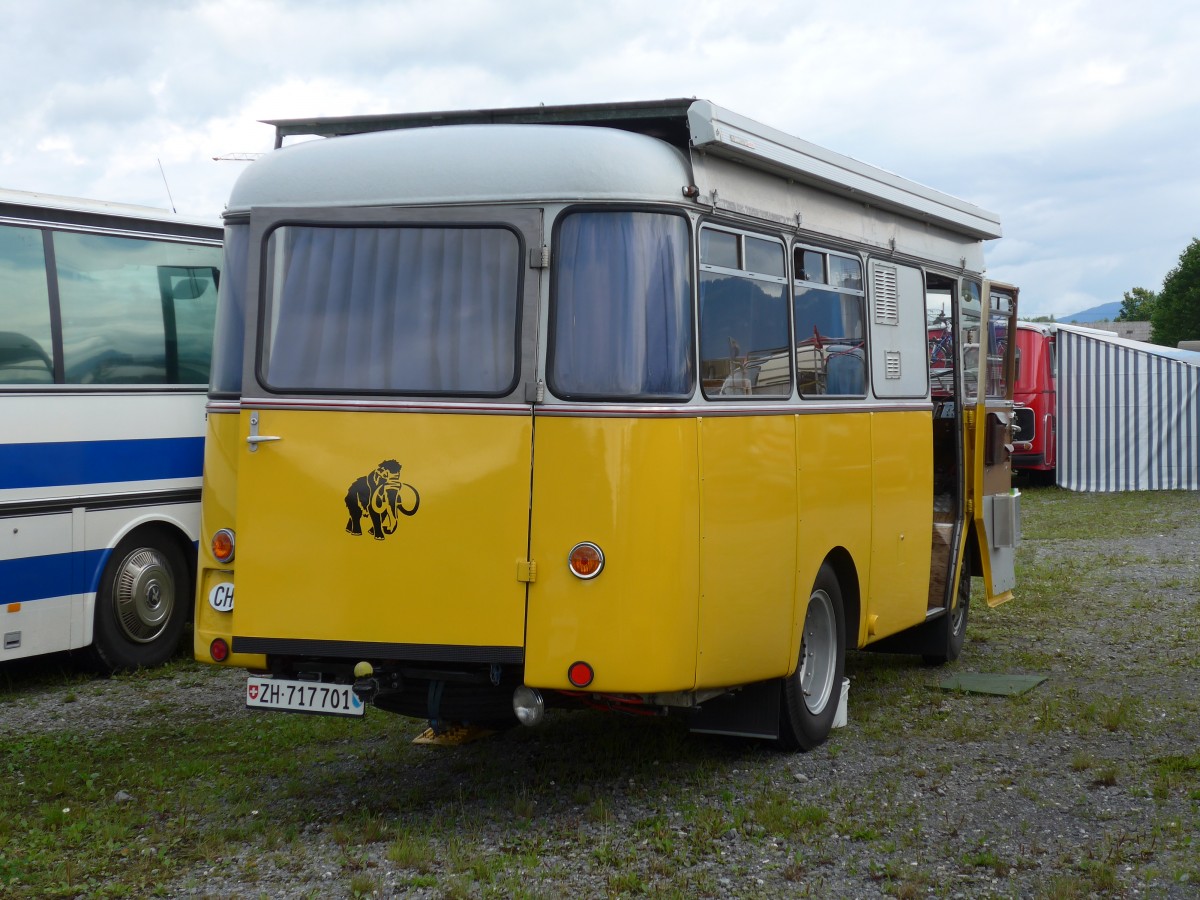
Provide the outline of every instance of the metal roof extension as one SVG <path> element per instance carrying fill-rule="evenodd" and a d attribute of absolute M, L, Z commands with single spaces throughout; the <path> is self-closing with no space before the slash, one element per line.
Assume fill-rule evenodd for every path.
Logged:
<path fill-rule="evenodd" d="M 970 203 L 777 130 L 703 100 L 681 99 L 616 103 L 548 106 L 300 119 L 263 120 L 276 128 L 276 148 L 281 147 L 286 136 L 332 137 L 378 131 L 466 124 L 533 124 L 601 126 L 631 131 L 661 139 L 689 153 L 708 153 L 867 204 L 897 212 L 981 241 L 1002 236 L 999 217 Z"/>

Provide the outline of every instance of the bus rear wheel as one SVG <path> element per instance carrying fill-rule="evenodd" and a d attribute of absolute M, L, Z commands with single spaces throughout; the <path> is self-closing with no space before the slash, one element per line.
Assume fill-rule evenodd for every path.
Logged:
<path fill-rule="evenodd" d="M 839 701 L 845 661 L 845 622 L 840 586 L 833 568 L 827 562 L 821 567 L 809 597 L 804 620 L 798 664 L 793 674 L 784 679 L 780 713 L 779 744 L 786 749 L 807 751 L 818 746 L 826 740 L 832 728 Z"/>
<path fill-rule="evenodd" d="M 191 604 L 189 570 L 181 551 L 170 538 L 155 530 L 140 530 L 126 537 L 113 551 L 106 565 L 97 591 L 93 632 L 92 656 L 102 669 L 116 671 L 153 667 L 166 662 L 177 650 Z"/>

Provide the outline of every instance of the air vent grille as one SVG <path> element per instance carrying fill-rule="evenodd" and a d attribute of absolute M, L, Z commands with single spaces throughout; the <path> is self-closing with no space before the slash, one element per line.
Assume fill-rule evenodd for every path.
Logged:
<path fill-rule="evenodd" d="M 875 265 L 872 286 L 873 290 L 874 320 L 877 325 L 898 326 L 899 322 L 899 305 L 897 275 L 897 270 L 893 266 Z"/>

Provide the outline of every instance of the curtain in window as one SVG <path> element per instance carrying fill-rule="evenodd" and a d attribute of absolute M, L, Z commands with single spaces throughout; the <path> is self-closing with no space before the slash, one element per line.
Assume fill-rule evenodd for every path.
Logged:
<path fill-rule="evenodd" d="M 353 228 L 291 226 L 276 230 L 269 241 L 271 324 L 265 370 L 267 383 L 282 389 L 427 394 L 503 395 L 515 388 L 519 349 L 520 243 L 514 233 L 501 228 Z"/>
<path fill-rule="evenodd" d="M 556 239 L 553 326 L 549 376 L 551 389 L 560 396 L 578 398 L 685 400 L 692 392 L 690 247 L 687 221 L 681 216 L 633 211 L 572 213 L 563 220 Z"/>

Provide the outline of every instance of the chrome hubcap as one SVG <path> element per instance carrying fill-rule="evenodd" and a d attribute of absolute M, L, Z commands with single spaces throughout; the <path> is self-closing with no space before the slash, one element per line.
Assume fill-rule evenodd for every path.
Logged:
<path fill-rule="evenodd" d="M 129 554 L 122 563 L 117 573 L 115 588 L 115 612 L 117 621 L 125 635 L 135 643 L 149 643 L 161 635 L 167 626 L 175 603 L 175 585 L 170 568 L 165 558 L 154 549 L 140 548 Z"/>

